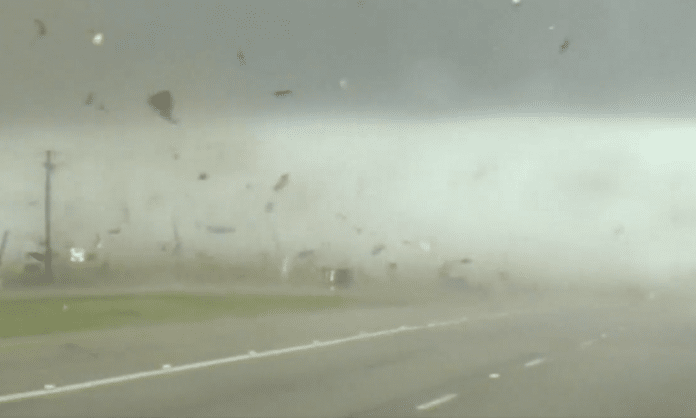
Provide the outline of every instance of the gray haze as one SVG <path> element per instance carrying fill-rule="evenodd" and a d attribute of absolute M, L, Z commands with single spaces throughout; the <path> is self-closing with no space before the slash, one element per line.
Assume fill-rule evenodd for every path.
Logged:
<path fill-rule="evenodd" d="M 54 228 L 57 245 L 64 253 L 73 246 L 98 248 L 99 257 L 113 261 L 137 254 L 142 265 L 171 259 L 171 248 L 180 248 L 186 258 L 202 253 L 224 259 L 270 254 L 278 260 L 300 251 L 315 249 L 322 265 L 355 264 L 378 276 L 395 261 L 409 278 L 425 280 L 443 260 L 471 257 L 477 277 L 493 277 L 503 268 L 521 280 L 643 281 L 660 284 L 693 275 L 696 225 L 694 158 L 694 23 L 696 3 L 679 1 L 630 2 L 624 1 L 498 1 L 404 2 L 353 0 L 336 2 L 88 1 L 0 1 L 0 111 L 1 229 L 11 230 L 5 264 L 25 262 L 25 252 L 38 251 L 42 232 L 43 151 L 56 151 Z M 157 116 L 147 105 L 147 97 L 163 89 L 172 92 L 176 125 Z M 283 173 L 290 173 L 288 187 L 276 192 L 272 187 Z M 97 32 L 105 34 L 102 46 L 90 42 Z M 37 18 L 45 25 L 45 36 L 37 33 Z M 381 244 L 386 249 L 378 255 L 370 252 Z M 208 233 L 235 229 L 230 235 Z M 106 233 L 122 227 L 118 236 Z"/>

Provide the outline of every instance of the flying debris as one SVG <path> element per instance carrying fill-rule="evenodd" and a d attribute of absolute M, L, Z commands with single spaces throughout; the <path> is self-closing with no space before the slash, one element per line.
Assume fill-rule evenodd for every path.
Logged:
<path fill-rule="evenodd" d="M 173 98 L 171 94 L 168 90 L 164 90 L 166 91 L 161 91 L 149 97 L 147 102 L 149 106 L 159 113 L 162 118 L 174 124 L 176 121 L 172 119 L 173 102 Z"/>
<path fill-rule="evenodd" d="M 306 251 L 302 251 L 297 254 L 297 258 L 305 258 L 314 254 L 314 250 L 304 250 Z"/>
<path fill-rule="evenodd" d="M 284 90 L 282 91 L 277 91 L 273 94 L 278 98 L 280 98 L 288 96 L 292 94 L 292 91 L 290 90 Z"/>
<path fill-rule="evenodd" d="M 93 45 L 97 46 L 101 46 L 102 45 L 104 40 L 104 36 L 103 33 L 97 33 L 93 35 L 92 41 Z"/>
<path fill-rule="evenodd" d="M 34 23 L 36 24 L 37 28 L 37 33 L 40 38 L 45 37 L 47 33 L 47 31 L 45 23 L 38 19 L 34 19 Z"/>
<path fill-rule="evenodd" d="M 222 234 L 233 233 L 237 230 L 233 227 L 219 226 L 207 226 L 207 231 L 211 233 L 218 234 Z"/>
<path fill-rule="evenodd" d="M 45 259 L 45 255 L 37 252 L 30 252 L 32 253 L 28 253 L 28 255 L 37 260 L 43 262 Z"/>
<path fill-rule="evenodd" d="M 273 190 L 277 192 L 283 189 L 288 184 L 289 178 L 289 173 L 284 173 L 286 174 L 281 175 L 274 187 Z"/>
<path fill-rule="evenodd" d="M 559 49 L 559 53 L 563 53 L 566 52 L 569 46 L 569 39 L 568 41 L 567 37 L 561 45 Z"/>
<path fill-rule="evenodd" d="M 378 255 L 386 248 L 385 245 L 381 244 L 379 244 L 374 247 L 371 253 L 374 256 Z"/>

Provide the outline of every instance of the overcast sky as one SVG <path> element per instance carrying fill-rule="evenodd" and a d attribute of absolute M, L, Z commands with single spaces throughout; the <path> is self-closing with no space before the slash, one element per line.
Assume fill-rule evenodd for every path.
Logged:
<path fill-rule="evenodd" d="M 692 98 L 696 89 L 693 22 L 696 18 L 696 3 L 688 1 L 563 1 L 523 0 L 516 6 L 509 0 L 449 1 L 261 1 L 136 1 L 79 2 L 47 1 L 0 1 L 3 58 L 0 69 L 5 76 L 0 83 L 4 112 L 22 112 L 25 117 L 60 107 L 94 89 L 104 102 L 124 107 L 159 89 L 169 89 L 180 99 L 215 101 L 223 107 L 246 103 L 247 111 L 253 103 L 256 110 L 294 112 L 351 108 L 362 111 L 422 113 L 491 108 L 603 113 L 622 111 L 663 112 L 691 112 L 695 107 Z M 55 94 L 48 98 L 16 81 L 38 75 Z M 95 48 L 89 41 L 92 31 L 104 32 L 105 44 Z M 294 96 L 278 101 L 272 92 L 291 89 Z M 47 35 L 38 40 L 36 18 L 45 24 Z"/>
<path fill-rule="evenodd" d="M 245 182 L 273 182 L 283 171 L 292 173 L 292 191 L 285 195 L 287 234 L 304 246 L 319 212 L 334 219 L 336 213 L 318 208 L 353 207 L 355 219 L 376 229 L 374 238 L 401 242 L 408 226 L 414 236 L 435 237 L 455 254 L 476 240 L 480 253 L 506 252 L 511 246 L 534 255 L 540 267 L 548 270 L 549 257 L 557 260 L 557 271 L 575 271 L 588 260 L 605 259 L 607 264 L 632 263 L 635 269 L 671 270 L 675 260 L 695 270 L 690 255 L 695 250 L 695 161 L 690 122 L 576 121 L 550 119 L 464 123 L 454 119 L 418 126 L 419 118 L 529 112 L 624 114 L 650 119 L 662 114 L 693 113 L 696 1 L 537 1 L 529 0 L 433 1 L 172 1 L 0 1 L 0 137 L 8 150 L 59 148 L 71 169 L 60 172 L 71 176 L 80 161 L 102 166 L 98 145 L 130 156 L 135 143 L 143 153 L 119 164 L 164 176 L 151 187 L 170 188 L 162 197 L 162 212 L 142 219 L 163 221 L 158 233 L 171 235 L 170 215 L 184 183 L 198 191 L 197 170 L 227 179 L 246 194 Z M 147 105 L 147 97 L 164 89 L 173 94 L 175 126 L 160 120 Z M 124 183 L 119 186 L 134 206 L 150 199 L 149 183 Z M 314 240 L 349 241 L 327 221 Z M 201 214 L 220 199 L 213 193 L 199 197 Z M 186 155 L 171 169 L 168 153 L 175 151 Z M 92 44 L 94 33 L 103 33 L 103 44 Z M 171 182 L 170 173 L 191 180 Z M 167 153 L 166 164 L 151 156 Z M 326 116 L 312 122 L 309 112 Z M 243 212 L 263 209 L 264 201 Z M 535 239 L 509 244 L 526 235 Z M 268 117 L 281 116 L 280 125 Z M 382 122 L 368 122 L 372 114 Z M 8 213 L 24 215 L 11 207 Z"/>

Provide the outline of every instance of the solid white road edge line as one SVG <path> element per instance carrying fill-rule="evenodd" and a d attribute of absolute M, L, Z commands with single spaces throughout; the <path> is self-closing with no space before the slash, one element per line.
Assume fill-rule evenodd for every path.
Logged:
<path fill-rule="evenodd" d="M 404 325 L 397 328 L 368 333 L 362 332 L 356 335 L 339 339 L 324 341 L 316 340 L 309 344 L 279 349 L 274 349 L 261 352 L 250 351 L 246 354 L 177 366 L 164 367 L 160 369 L 135 373 L 62 386 L 53 386 L 48 389 L 31 391 L 5 395 L 0 396 L 0 403 L 33 398 L 44 396 L 77 391 L 102 386 L 159 376 L 173 373 L 199 369 L 248 360 L 281 355 L 336 345 L 361 340 L 380 337 L 404 332 L 415 331 L 428 328 L 427 326 L 408 326 Z M 457 325 L 468 321 L 467 317 L 459 320 L 436 323 L 432 326 L 442 326 Z"/>

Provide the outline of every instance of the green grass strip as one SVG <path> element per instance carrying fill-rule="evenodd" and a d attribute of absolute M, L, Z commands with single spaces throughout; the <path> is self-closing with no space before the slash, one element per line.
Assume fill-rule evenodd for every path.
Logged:
<path fill-rule="evenodd" d="M 94 330 L 134 325 L 157 324 L 177 322 L 189 322 L 222 317 L 253 317 L 278 314 L 307 312 L 319 310 L 347 308 L 358 304 L 355 300 L 341 295 L 319 296 L 235 295 L 197 295 L 172 293 L 167 294 L 121 295 L 99 296 L 28 298 L 16 299 L 0 299 L 0 338 L 36 335 L 83 330 Z"/>

